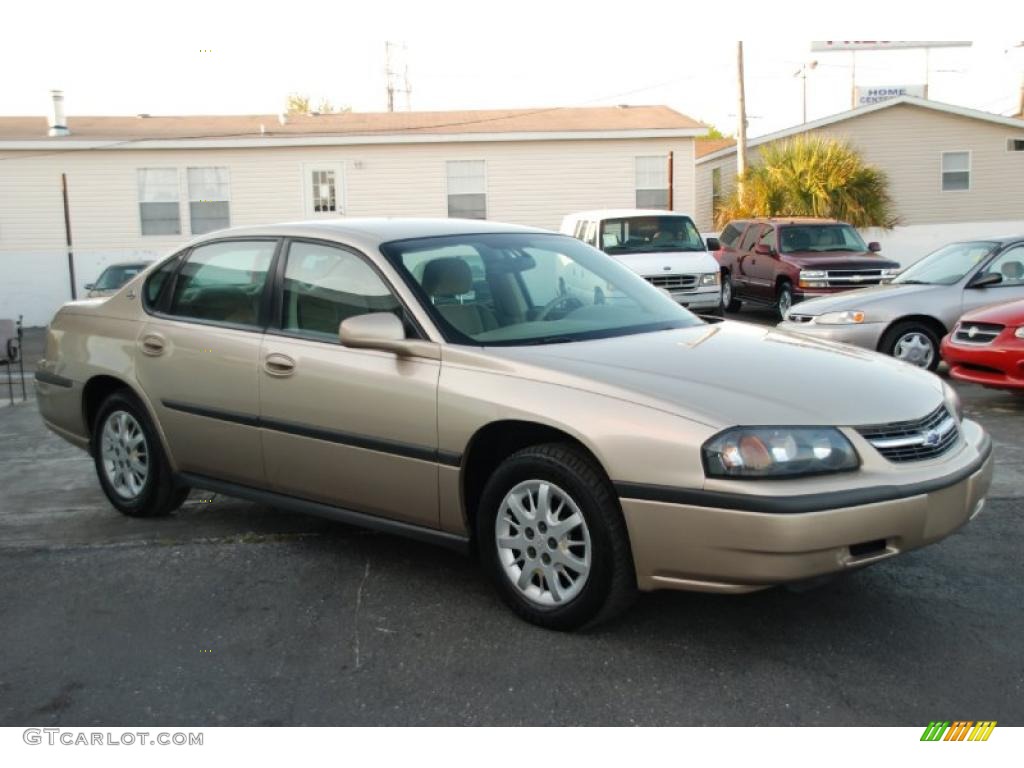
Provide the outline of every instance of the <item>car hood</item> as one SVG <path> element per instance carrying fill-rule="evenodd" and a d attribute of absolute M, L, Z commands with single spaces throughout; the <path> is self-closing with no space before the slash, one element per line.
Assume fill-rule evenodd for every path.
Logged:
<path fill-rule="evenodd" d="M 728 321 L 681 329 L 582 342 L 536 346 L 487 348 L 487 353 L 513 364 L 516 374 L 648 404 L 718 428 L 733 425 L 864 425 L 919 418 L 934 410 L 943 400 L 942 382 L 932 374 L 876 353 L 745 323 Z"/>
<path fill-rule="evenodd" d="M 832 269 L 896 269 L 900 267 L 898 263 L 876 255 L 871 252 L 812 252 L 787 253 L 782 255 L 782 259 L 800 268 L 825 270 Z"/>
<path fill-rule="evenodd" d="M 793 314 L 816 316 L 830 312 L 852 310 L 866 310 L 870 308 L 877 308 L 888 303 L 927 302 L 926 295 L 948 289 L 950 286 L 907 284 L 887 284 L 851 290 L 833 295 L 808 300 L 793 306 Z"/>
<path fill-rule="evenodd" d="M 652 253 L 612 254 L 614 258 L 632 271 L 643 276 L 652 276 L 682 274 L 691 274 L 717 272 L 719 268 L 718 262 L 706 251 L 661 251 Z"/>
<path fill-rule="evenodd" d="M 1024 300 L 1016 300 L 981 308 L 967 313 L 960 320 L 999 324 L 1006 326 L 1018 326 L 1024 324 Z"/>

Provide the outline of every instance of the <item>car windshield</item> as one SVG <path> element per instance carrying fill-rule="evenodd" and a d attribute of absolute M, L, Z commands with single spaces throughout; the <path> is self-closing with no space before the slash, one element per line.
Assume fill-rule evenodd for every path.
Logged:
<path fill-rule="evenodd" d="M 94 289 L 99 290 L 114 290 L 121 287 L 145 268 L 146 264 L 135 264 L 133 265 L 123 265 L 111 266 L 105 269 L 95 283 Z"/>
<path fill-rule="evenodd" d="M 601 222 L 601 248 L 608 254 L 648 253 L 666 251 L 705 251 L 705 245 L 692 220 L 686 216 L 664 216 L 651 215 L 608 219 Z"/>
<path fill-rule="evenodd" d="M 703 322 L 636 274 L 599 251 L 571 237 L 542 233 L 492 233 L 462 235 L 390 242 L 380 250 L 401 273 L 426 306 L 449 341 L 490 347 L 558 343 L 643 333 L 699 325 Z"/>
<path fill-rule="evenodd" d="M 859 234 L 852 226 L 840 224 L 810 224 L 808 225 L 788 225 L 780 228 L 780 252 L 785 253 L 808 252 L 866 252 L 868 248 Z"/>
<path fill-rule="evenodd" d="M 919 284 L 952 285 L 964 278 L 977 264 L 991 253 L 997 244 L 993 242 L 980 241 L 976 242 L 953 243 L 931 253 L 902 272 L 893 282 L 901 284 Z"/>

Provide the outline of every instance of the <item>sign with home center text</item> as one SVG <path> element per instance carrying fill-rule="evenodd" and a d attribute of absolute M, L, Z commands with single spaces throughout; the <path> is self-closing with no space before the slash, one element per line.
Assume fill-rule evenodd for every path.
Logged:
<path fill-rule="evenodd" d="M 925 85 L 904 85 L 900 86 L 857 86 L 856 91 L 856 106 L 865 106 L 904 96 L 910 96 L 920 98 L 925 98 Z"/>

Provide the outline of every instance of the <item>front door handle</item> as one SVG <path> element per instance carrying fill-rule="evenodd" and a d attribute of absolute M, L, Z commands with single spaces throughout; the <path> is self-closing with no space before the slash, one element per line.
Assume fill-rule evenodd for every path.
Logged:
<path fill-rule="evenodd" d="M 271 353 L 266 356 L 264 360 L 264 370 L 270 375 L 278 377 L 286 377 L 292 375 L 295 370 L 295 362 L 292 358 L 280 353 Z"/>
<path fill-rule="evenodd" d="M 166 343 L 165 339 L 161 335 L 154 333 L 146 333 L 141 340 L 141 349 L 144 354 L 151 356 L 159 356 L 165 351 Z"/>

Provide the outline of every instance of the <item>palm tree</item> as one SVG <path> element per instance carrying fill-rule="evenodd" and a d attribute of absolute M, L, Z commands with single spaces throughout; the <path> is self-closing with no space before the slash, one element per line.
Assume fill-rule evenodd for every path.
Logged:
<path fill-rule="evenodd" d="M 865 163 L 857 151 L 844 141 L 813 135 L 806 135 L 766 145 L 761 151 L 759 164 L 749 167 L 743 179 L 742 197 L 738 185 L 716 210 L 716 223 L 720 228 L 733 219 L 766 216 L 805 216 L 838 219 L 859 227 L 893 228 L 898 222 L 888 190 L 887 178 L 884 172 Z"/>

